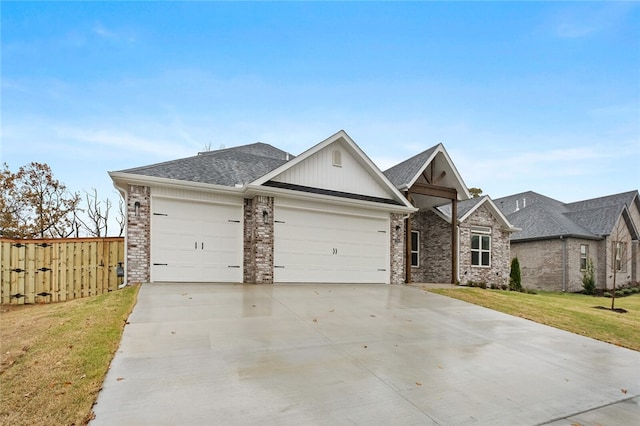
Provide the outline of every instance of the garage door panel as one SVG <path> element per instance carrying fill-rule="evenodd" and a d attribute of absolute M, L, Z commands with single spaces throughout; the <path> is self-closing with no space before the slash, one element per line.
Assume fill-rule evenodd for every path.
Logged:
<path fill-rule="evenodd" d="M 387 283 L 389 279 L 388 266 L 389 262 L 388 219 L 363 216 L 346 215 L 280 207 L 275 210 L 276 223 L 275 230 L 274 278 L 276 282 L 374 282 Z"/>
<path fill-rule="evenodd" d="M 242 206 L 225 205 L 159 198 L 154 198 L 153 206 L 154 212 L 152 223 L 152 280 L 157 281 L 202 282 L 242 282 Z"/>

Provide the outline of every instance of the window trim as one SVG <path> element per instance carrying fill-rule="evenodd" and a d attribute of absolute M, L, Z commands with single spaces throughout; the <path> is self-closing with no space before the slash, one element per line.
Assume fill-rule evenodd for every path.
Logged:
<path fill-rule="evenodd" d="M 626 272 L 627 255 L 626 252 L 626 241 L 614 241 L 613 244 L 612 261 L 614 264 L 614 272 Z"/>
<path fill-rule="evenodd" d="M 582 271 L 586 271 L 587 269 L 587 265 L 589 253 L 589 245 L 585 244 L 581 244 L 580 247 L 580 270 Z"/>
<path fill-rule="evenodd" d="M 471 257 L 470 262 L 472 267 L 485 268 L 491 268 L 492 266 L 491 258 L 492 248 L 492 241 L 491 228 L 487 227 L 481 227 L 471 227 L 470 253 Z M 473 245 L 473 237 L 476 236 L 479 238 L 479 248 L 474 250 Z M 488 252 L 488 264 L 483 264 L 483 254 Z M 484 248 L 482 242 L 484 237 L 488 238 L 488 248 Z M 473 254 L 478 252 L 478 264 L 473 263 Z"/>
<path fill-rule="evenodd" d="M 412 230 L 411 233 L 411 267 L 414 268 L 418 268 L 420 265 L 420 231 Z M 414 233 L 417 237 L 416 238 L 416 246 L 414 250 L 413 241 L 413 237 Z M 414 259 L 414 253 L 415 255 L 416 259 L 416 263 L 415 265 L 413 261 Z"/>

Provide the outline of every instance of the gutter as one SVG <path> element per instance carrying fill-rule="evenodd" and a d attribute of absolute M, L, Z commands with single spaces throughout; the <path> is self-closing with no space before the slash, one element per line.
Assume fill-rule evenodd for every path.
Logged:
<path fill-rule="evenodd" d="M 560 239 L 562 242 L 562 292 L 566 292 L 567 290 L 566 274 L 567 264 L 566 259 L 567 261 L 567 241 L 561 234 Z"/>

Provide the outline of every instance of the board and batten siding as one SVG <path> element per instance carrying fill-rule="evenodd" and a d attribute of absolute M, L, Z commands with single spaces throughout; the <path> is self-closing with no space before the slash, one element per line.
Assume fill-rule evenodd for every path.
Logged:
<path fill-rule="evenodd" d="M 384 198 L 391 198 L 391 194 L 386 191 L 379 183 L 342 144 L 332 144 L 309 157 L 305 160 L 271 179 L 278 182 L 304 186 Z M 341 165 L 337 166 L 333 165 L 333 153 L 336 149 L 340 151 Z"/>

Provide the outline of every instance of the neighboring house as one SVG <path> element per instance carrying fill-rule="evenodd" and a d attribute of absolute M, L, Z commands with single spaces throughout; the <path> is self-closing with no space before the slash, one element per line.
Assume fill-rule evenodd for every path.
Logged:
<path fill-rule="evenodd" d="M 511 235 L 511 256 L 519 259 L 523 286 L 547 290 L 575 292 L 582 290 L 582 278 L 586 269 L 587 259 L 592 259 L 596 273 L 596 287 L 601 288 L 612 288 L 615 273 L 616 286 L 637 282 L 640 265 L 638 246 L 640 223 L 640 202 L 638 190 L 570 203 L 564 203 L 531 191 L 513 195 L 495 200 L 495 204 L 512 224 L 521 230 Z"/>
<path fill-rule="evenodd" d="M 510 267 L 509 237 L 515 230 L 489 197 L 471 198 L 467 188 L 443 145 L 439 144 L 383 172 L 419 211 L 407 218 L 405 222 L 406 241 L 405 258 L 405 282 L 457 282 L 464 284 L 484 282 L 489 285 L 507 285 Z M 457 219 L 452 227 L 452 216 Z"/>
<path fill-rule="evenodd" d="M 457 282 L 462 270 L 463 280 L 501 284 L 507 279 L 509 260 L 508 233 L 514 231 L 488 197 L 470 200 L 469 192 L 442 145 L 438 145 L 382 173 L 346 133 L 342 130 L 296 157 L 267 144 L 259 143 L 202 153 L 192 157 L 109 173 L 114 183 L 126 200 L 126 282 L 185 282 L 284 283 L 289 282 L 356 283 Z M 452 227 L 451 215 L 442 204 L 448 204 L 456 220 Z"/>

